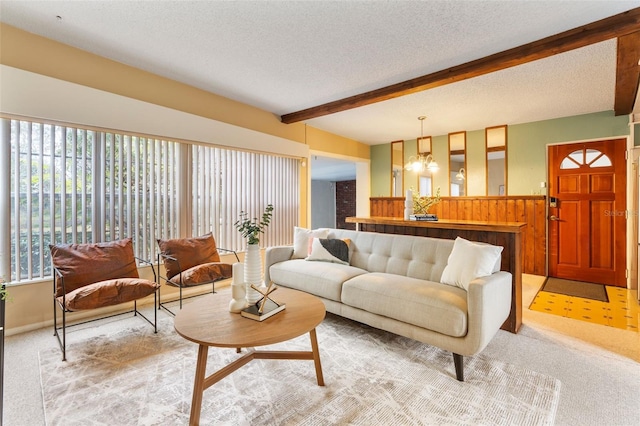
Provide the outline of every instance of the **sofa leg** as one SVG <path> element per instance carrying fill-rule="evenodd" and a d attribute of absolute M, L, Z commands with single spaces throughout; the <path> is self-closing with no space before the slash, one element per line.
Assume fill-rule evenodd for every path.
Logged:
<path fill-rule="evenodd" d="M 455 353 L 453 353 L 454 362 L 456 374 L 456 377 L 458 381 L 464 382 L 464 373 L 463 356 Z"/>

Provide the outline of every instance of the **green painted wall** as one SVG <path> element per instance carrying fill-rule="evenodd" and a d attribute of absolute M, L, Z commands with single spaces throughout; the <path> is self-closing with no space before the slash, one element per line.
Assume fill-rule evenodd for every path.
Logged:
<path fill-rule="evenodd" d="M 549 144 L 629 135 L 628 116 L 621 116 L 615 117 L 613 111 L 602 112 L 542 121 L 508 126 L 508 181 L 507 185 L 508 195 L 521 195 L 544 194 L 545 190 L 540 188 L 540 182 L 546 182 L 546 146 Z"/>
<path fill-rule="evenodd" d="M 640 146 L 640 124 L 635 124 L 634 127 L 634 146 Z"/>
<path fill-rule="evenodd" d="M 508 126 L 508 180 L 507 185 L 508 195 L 521 195 L 544 194 L 545 190 L 540 188 L 540 182 L 546 182 L 546 144 L 587 140 L 611 137 L 628 136 L 630 132 L 627 115 L 615 117 L 613 110 L 595 113 Z M 371 197 L 390 195 L 390 144 L 371 146 Z M 476 130 L 467 132 L 467 148 L 468 152 L 467 167 L 468 179 L 482 179 L 482 186 L 486 186 L 484 175 L 484 130 Z M 434 174 L 434 189 L 440 187 L 442 196 L 449 196 L 448 135 L 433 136 L 433 154 L 441 170 Z M 640 125 L 635 125 L 634 145 L 640 145 Z M 481 195 L 475 183 L 469 189 L 471 195 Z"/>

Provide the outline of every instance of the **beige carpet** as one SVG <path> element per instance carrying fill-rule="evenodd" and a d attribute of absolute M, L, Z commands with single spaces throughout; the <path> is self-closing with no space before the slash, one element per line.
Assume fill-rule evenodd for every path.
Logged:
<path fill-rule="evenodd" d="M 201 424 L 256 425 L 369 425 L 373 424 L 524 425 L 552 425 L 554 421 L 559 398 L 560 382 L 553 378 L 479 355 L 465 359 L 466 382 L 460 383 L 455 378 L 451 354 L 415 341 L 377 330 L 329 314 L 327 318 L 317 329 L 326 387 L 317 386 L 312 361 L 255 360 L 204 392 Z M 188 425 L 197 346 L 178 336 L 172 328 L 172 319 L 165 319 L 157 336 L 147 324 L 108 335 L 102 335 L 68 345 L 68 362 L 62 362 L 59 350 L 47 349 L 39 354 L 46 423 L 52 425 Z M 237 357 L 233 349 L 210 348 L 208 374 Z M 309 350 L 309 340 L 307 335 L 273 347 L 284 349 Z"/>

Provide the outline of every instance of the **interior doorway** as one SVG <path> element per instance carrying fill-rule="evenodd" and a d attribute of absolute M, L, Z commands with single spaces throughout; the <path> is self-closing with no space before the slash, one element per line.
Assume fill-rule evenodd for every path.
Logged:
<path fill-rule="evenodd" d="M 549 276 L 554 277 L 622 287 L 626 287 L 626 157 L 626 139 L 610 139 L 596 142 L 554 145 L 548 147 L 549 193 L 549 260 Z"/>
<path fill-rule="evenodd" d="M 323 228 L 345 228 L 353 224 L 345 224 L 344 218 L 348 216 L 356 216 L 356 193 L 357 167 L 356 162 L 348 159 L 327 157 L 313 154 L 311 158 L 310 207 L 310 225 L 312 229 Z"/>

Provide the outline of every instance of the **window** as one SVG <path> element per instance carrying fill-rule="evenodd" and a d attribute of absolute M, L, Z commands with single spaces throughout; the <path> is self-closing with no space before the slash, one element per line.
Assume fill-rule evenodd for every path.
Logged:
<path fill-rule="evenodd" d="M 605 154 L 597 150 L 591 149 L 582 149 L 574 151 L 564 158 L 560 165 L 560 169 L 576 169 L 586 165 L 588 167 L 594 168 L 603 167 L 611 167 L 612 165 L 610 158 Z"/>
<path fill-rule="evenodd" d="M 293 242 L 293 226 L 298 223 L 299 185 L 299 175 L 298 160 L 270 155 L 224 149 L 207 146 L 193 145 L 191 149 L 192 159 L 192 198 L 191 203 L 193 207 L 192 234 L 199 235 L 213 231 L 219 247 L 245 250 L 245 242 L 233 225 L 238 219 L 241 211 L 248 212 L 250 217 L 261 217 L 265 207 L 271 202 L 275 208 L 271 224 L 260 238 L 260 243 L 262 247 L 287 244 Z"/>
<path fill-rule="evenodd" d="M 220 247 L 243 250 L 243 242 L 233 225 L 242 210 L 259 216 L 268 202 L 276 206 L 274 221 L 261 241 L 263 246 L 291 243 L 294 226 L 298 218 L 298 192 L 299 184 L 297 159 L 250 153 L 114 132 L 20 120 L 2 119 L 2 153 L 9 152 L 10 178 L 0 178 L 0 195 L 4 204 L 9 199 L 10 215 L 0 215 L 2 229 L 10 228 L 10 271 L 0 270 L 1 275 L 13 282 L 47 278 L 52 276 L 48 245 L 56 243 L 78 243 L 108 241 L 129 237 L 133 238 L 136 257 L 155 260 L 157 248 L 156 239 L 213 233 Z"/>

